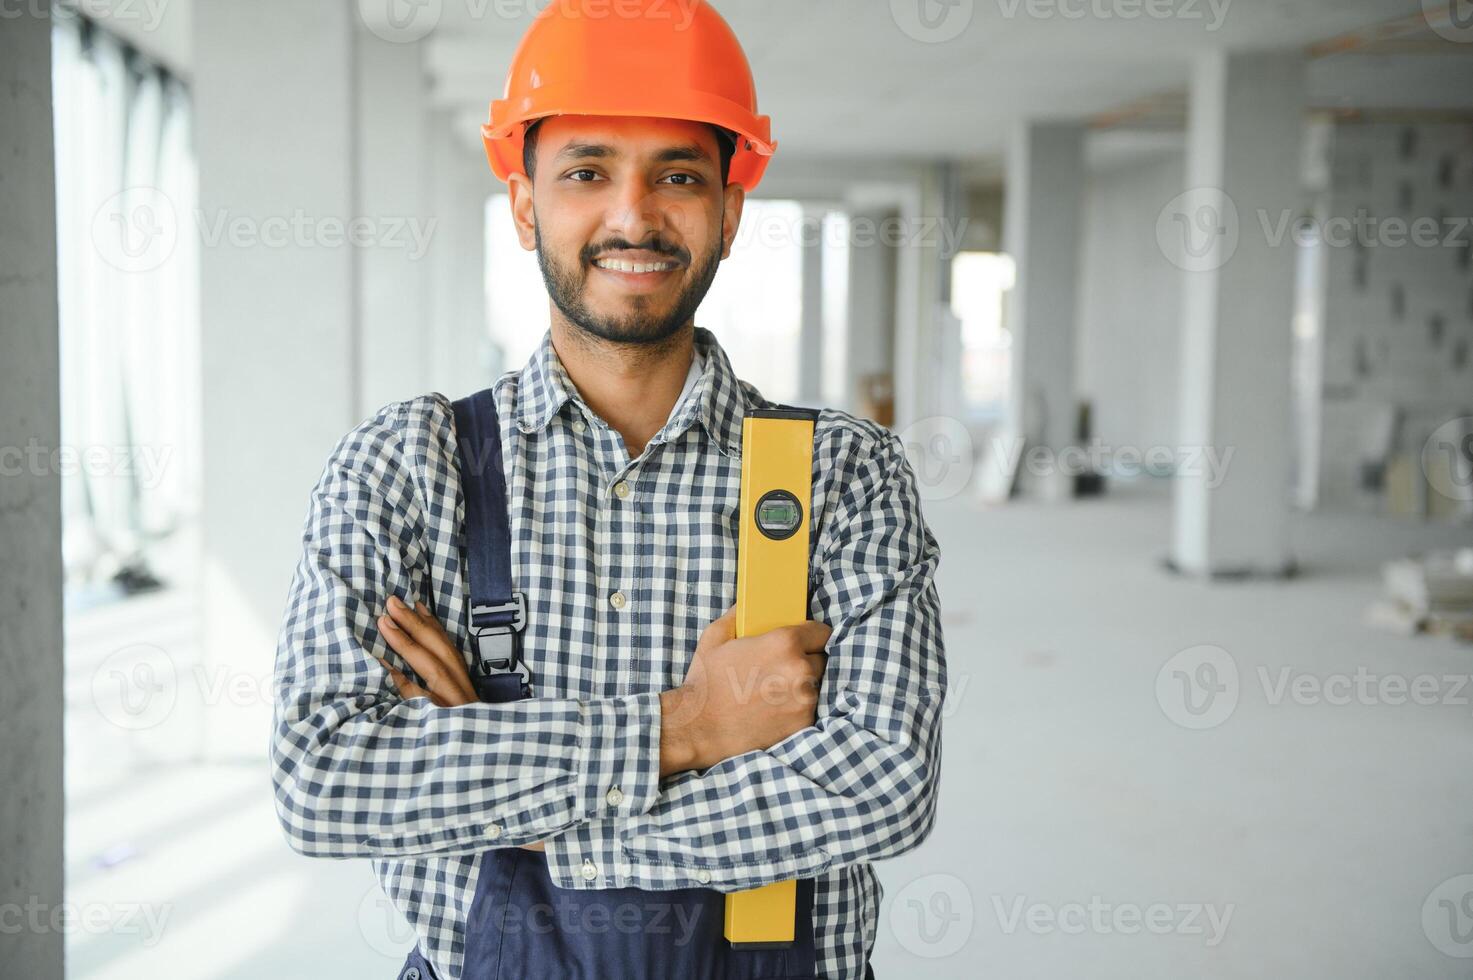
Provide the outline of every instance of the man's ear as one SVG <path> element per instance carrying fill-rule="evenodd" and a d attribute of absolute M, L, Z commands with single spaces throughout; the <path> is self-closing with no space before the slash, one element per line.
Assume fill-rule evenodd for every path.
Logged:
<path fill-rule="evenodd" d="M 730 255 L 731 247 L 740 224 L 745 198 L 745 189 L 739 183 L 729 183 L 724 190 L 723 224 L 722 231 L 723 244 L 721 258 L 725 259 Z"/>
<path fill-rule="evenodd" d="M 520 244 L 526 251 L 536 251 L 535 214 L 531 179 L 524 174 L 514 173 L 508 179 L 508 190 L 512 216 Z"/>

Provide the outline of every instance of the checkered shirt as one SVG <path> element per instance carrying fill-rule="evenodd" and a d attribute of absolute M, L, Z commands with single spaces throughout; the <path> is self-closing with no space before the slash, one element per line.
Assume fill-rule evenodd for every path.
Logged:
<path fill-rule="evenodd" d="M 439 393 L 388 405 L 338 442 L 313 492 L 277 653 L 271 756 L 277 813 L 292 848 L 307 856 L 369 858 L 389 898 L 413 926 L 421 951 L 446 980 L 462 976 L 465 923 L 483 851 L 544 840 L 554 883 L 567 889 L 708 887 L 726 892 L 802 876 L 816 879 L 813 920 L 820 978 L 861 978 L 875 941 L 882 890 L 871 862 L 917 847 L 934 821 L 946 671 L 935 575 L 940 551 L 922 516 L 915 478 L 898 437 L 879 424 L 827 409 L 816 421 L 810 523 L 811 617 L 832 626 L 816 724 L 769 748 L 659 780 L 660 691 L 680 685 L 702 630 L 735 602 L 742 418 L 747 410 L 774 405 L 738 377 L 712 332 L 697 327 L 694 340 L 706 363 L 695 384 L 637 458 L 630 460 L 621 436 L 586 406 L 552 347 L 550 330 L 526 366 L 495 381 L 509 502 L 514 584 L 527 598 L 524 655 L 533 676 L 532 699 L 437 708 L 426 698 L 403 699 L 372 653 L 411 673 L 375 627 L 390 595 L 426 601 L 460 649 L 468 651 L 468 582 L 463 553 L 463 510 L 452 405 Z"/>

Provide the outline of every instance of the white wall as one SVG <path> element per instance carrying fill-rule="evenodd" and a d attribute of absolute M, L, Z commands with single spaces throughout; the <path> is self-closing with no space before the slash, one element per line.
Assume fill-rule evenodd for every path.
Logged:
<path fill-rule="evenodd" d="M 201 244 L 200 304 L 203 363 L 203 453 L 206 649 L 212 676 L 260 678 L 269 674 L 311 490 L 334 444 L 361 416 L 362 370 L 355 315 L 356 257 L 342 237 L 326 238 L 320 232 L 330 220 L 342 227 L 355 215 L 353 11 L 342 5 L 299 5 L 289 0 L 261 0 L 248 6 L 225 0 L 203 0 L 194 7 L 196 149 L 199 169 L 199 205 L 205 222 L 225 217 L 252 233 Z M 260 757 L 270 721 L 268 704 L 254 700 L 250 705 L 218 704 L 211 713 L 210 752 Z M 268 239 L 268 220 L 305 216 L 307 234 Z"/>
<path fill-rule="evenodd" d="M 1094 404 L 1094 436 L 1109 447 L 1174 446 L 1177 439 L 1181 271 L 1161 252 L 1156 236 L 1156 219 L 1162 207 L 1182 188 L 1184 161 L 1181 152 L 1166 152 L 1090 174 L 1086 188 L 1076 373 L 1079 395 Z"/>

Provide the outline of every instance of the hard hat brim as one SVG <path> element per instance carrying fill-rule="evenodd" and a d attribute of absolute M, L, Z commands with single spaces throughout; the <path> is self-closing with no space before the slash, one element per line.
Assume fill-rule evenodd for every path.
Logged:
<path fill-rule="evenodd" d="M 523 137 L 528 123 L 555 115 L 630 116 L 686 120 L 717 125 L 738 134 L 738 140 L 728 176 L 729 182 L 740 184 L 749 192 L 755 188 L 777 146 L 770 136 L 770 117 L 751 113 L 727 99 L 708 93 L 689 91 L 682 94 L 679 105 L 672 106 L 669 92 L 647 102 L 636 99 L 592 106 L 580 104 L 575 91 L 559 92 L 559 86 L 545 86 L 529 97 L 517 100 L 496 100 L 491 103 L 490 121 L 481 128 L 488 161 L 497 178 L 505 182 L 514 173 L 522 173 Z"/>

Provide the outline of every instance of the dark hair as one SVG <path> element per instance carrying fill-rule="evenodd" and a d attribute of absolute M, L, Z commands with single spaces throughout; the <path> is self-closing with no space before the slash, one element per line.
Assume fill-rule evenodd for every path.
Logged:
<path fill-rule="evenodd" d="M 722 127 L 710 124 L 716 136 L 720 155 L 720 174 L 722 186 L 726 185 L 729 179 L 730 163 L 735 151 L 736 142 L 740 138 L 737 134 Z M 523 157 L 523 167 L 529 179 L 535 178 L 536 150 L 541 119 L 537 119 L 530 122 L 524 136 Z"/>

